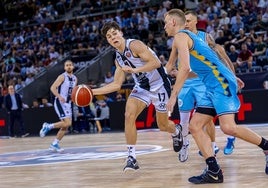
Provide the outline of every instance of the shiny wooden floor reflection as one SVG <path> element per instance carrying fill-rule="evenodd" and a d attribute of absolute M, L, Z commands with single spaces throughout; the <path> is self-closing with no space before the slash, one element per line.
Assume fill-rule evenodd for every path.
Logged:
<path fill-rule="evenodd" d="M 169 134 L 157 131 L 138 132 L 138 150 L 145 145 L 157 145 L 163 147 L 161 152 L 154 152 L 137 156 L 141 168 L 138 172 L 124 174 L 122 170 L 125 158 L 109 159 L 84 160 L 75 162 L 68 162 L 52 164 L 32 165 L 13 167 L 4 167 L 0 168 L 0 188 L 16 187 L 41 188 L 47 187 L 52 188 L 107 188 L 148 188 L 201 187 L 223 188 L 250 187 L 268 187 L 268 177 L 264 172 L 265 161 L 263 152 L 257 147 L 241 140 L 237 140 L 235 145 L 236 147 L 232 155 L 226 156 L 222 152 L 225 144 L 226 136 L 217 128 L 217 144 L 221 149 L 217 157 L 224 172 L 225 182 L 221 184 L 199 185 L 195 185 L 188 183 L 187 179 L 191 176 L 200 174 L 205 167 L 203 159 L 197 153 L 197 147 L 190 135 L 190 152 L 188 161 L 184 163 L 180 163 L 177 158 L 177 154 L 173 152 L 171 139 Z M 115 152 L 117 145 L 123 152 L 125 149 L 125 140 L 124 133 L 118 133 L 87 134 L 75 135 L 66 135 L 61 143 L 62 147 L 73 148 L 95 146 L 107 146 L 111 145 L 111 152 Z M 1 155 L 14 152 L 35 151 L 47 151 L 47 147 L 54 138 L 53 136 L 48 136 L 44 138 L 34 137 L 11 139 L 0 139 L 0 165 L 2 161 Z M 262 135 L 268 138 L 268 125 L 264 126 L 249 127 Z"/>

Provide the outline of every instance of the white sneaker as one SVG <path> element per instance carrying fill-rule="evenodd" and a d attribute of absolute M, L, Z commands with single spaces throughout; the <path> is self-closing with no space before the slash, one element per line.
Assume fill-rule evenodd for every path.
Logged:
<path fill-rule="evenodd" d="M 56 145 L 51 144 L 49 148 L 50 151 L 57 152 L 62 152 L 65 150 L 61 148 L 60 148 L 59 144 L 54 144 Z"/>
<path fill-rule="evenodd" d="M 183 162 L 187 161 L 188 157 L 189 144 L 189 140 L 187 143 L 186 141 L 186 144 L 182 146 L 181 150 L 178 152 L 178 158 L 180 162 Z"/>

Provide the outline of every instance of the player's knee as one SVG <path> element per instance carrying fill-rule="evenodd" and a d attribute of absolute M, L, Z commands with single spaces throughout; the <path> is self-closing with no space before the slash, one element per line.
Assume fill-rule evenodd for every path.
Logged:
<path fill-rule="evenodd" d="M 161 122 L 163 121 L 159 121 L 158 120 L 157 125 L 160 131 L 167 131 L 167 125 L 169 124 L 165 123 Z"/>
<path fill-rule="evenodd" d="M 198 132 L 199 128 L 198 130 L 198 127 L 191 123 L 189 123 L 189 132 L 192 134 L 196 134 L 194 133 Z"/>
<path fill-rule="evenodd" d="M 125 121 L 128 122 L 134 119 L 135 118 L 135 114 L 134 113 L 130 111 L 126 111 L 125 114 Z"/>
<path fill-rule="evenodd" d="M 224 134 L 232 136 L 235 136 L 236 134 L 236 127 L 234 126 L 229 126 L 221 125 L 221 130 L 222 130 Z"/>
<path fill-rule="evenodd" d="M 65 121 L 63 124 L 63 128 L 69 128 L 72 124 L 72 122 L 70 121 Z"/>

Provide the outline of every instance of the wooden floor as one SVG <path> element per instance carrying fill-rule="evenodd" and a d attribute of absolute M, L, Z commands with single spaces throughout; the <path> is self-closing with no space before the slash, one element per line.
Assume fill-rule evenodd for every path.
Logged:
<path fill-rule="evenodd" d="M 232 155 L 226 156 L 222 152 L 225 144 L 226 136 L 217 128 L 217 144 L 221 149 L 217 157 L 220 164 L 224 172 L 225 182 L 221 184 L 199 185 L 194 185 L 188 182 L 189 177 L 195 175 L 199 175 L 205 167 L 203 158 L 197 154 L 198 150 L 191 136 L 190 137 L 190 153 L 188 161 L 184 163 L 178 161 L 177 154 L 173 152 L 171 139 L 168 133 L 159 132 L 158 130 L 140 131 L 138 135 L 137 157 L 140 167 L 140 171 L 126 174 L 122 172 L 126 154 L 124 133 L 80 134 L 82 135 L 66 135 L 61 144 L 65 149 L 64 153 L 59 154 L 48 151 L 48 147 L 55 136 L 48 136 L 44 138 L 34 137 L 7 139 L 0 139 L 0 188 L 6 188 L 13 187 L 42 188 L 46 187 L 53 188 L 149 188 L 201 187 L 226 188 L 268 187 L 268 175 L 264 174 L 265 160 L 263 152 L 257 147 L 238 139 L 235 144 L 236 147 Z M 264 126 L 249 127 L 267 138 L 268 136 L 268 124 Z"/>

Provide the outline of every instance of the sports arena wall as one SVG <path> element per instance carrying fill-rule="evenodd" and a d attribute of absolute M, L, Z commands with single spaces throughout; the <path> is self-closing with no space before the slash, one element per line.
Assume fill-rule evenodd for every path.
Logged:
<path fill-rule="evenodd" d="M 240 112 L 236 114 L 236 120 L 238 124 L 261 123 L 268 123 L 268 117 L 267 113 L 268 103 L 268 90 L 253 90 L 245 91 L 239 94 L 238 95 L 241 102 Z M 28 132 L 32 135 L 38 135 L 42 124 L 44 121 L 51 122 L 59 121 L 52 106 L 48 108 L 44 108 L 26 109 L 23 112 L 23 116 L 25 124 L 26 130 Z M 110 104 L 110 123 L 112 131 L 124 131 L 124 120 L 125 102 L 115 102 Z M 155 114 L 153 105 L 148 107 L 148 108 L 144 110 L 137 120 L 136 125 L 138 129 L 158 128 L 155 122 Z M 5 136 L 9 134 L 7 128 L 8 122 L 7 113 L 4 109 L 0 109 L 0 136 Z M 179 122 L 179 118 L 178 111 L 175 111 L 172 115 L 171 119 L 175 121 L 176 123 Z M 56 133 L 56 129 L 55 132 L 51 132 L 50 134 Z"/>

